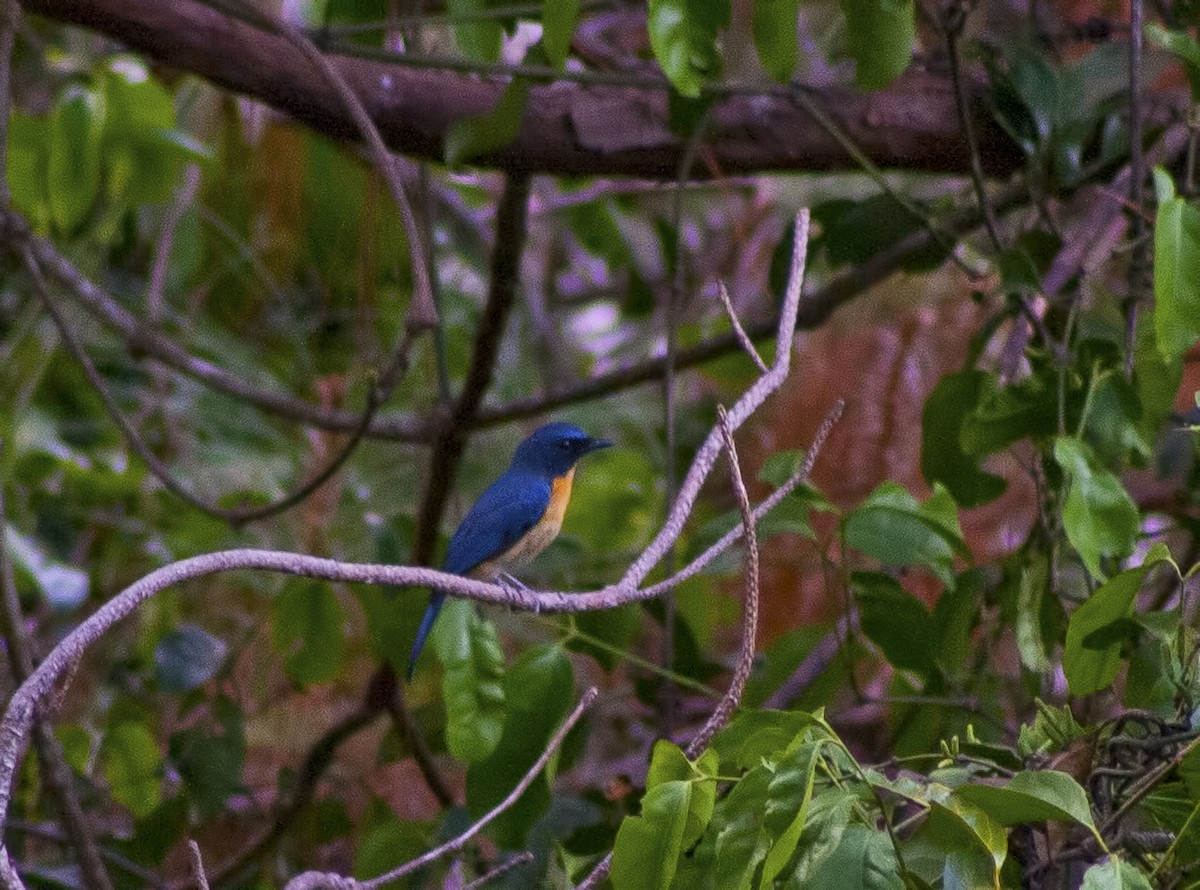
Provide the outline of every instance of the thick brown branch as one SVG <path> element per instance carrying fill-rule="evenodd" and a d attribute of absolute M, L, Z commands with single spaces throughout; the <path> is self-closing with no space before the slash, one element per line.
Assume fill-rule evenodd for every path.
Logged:
<path fill-rule="evenodd" d="M 337 92 L 288 39 L 194 0 L 26 0 L 27 10 L 99 31 L 176 68 L 198 74 L 229 90 L 253 96 L 336 138 L 358 139 L 358 129 Z M 670 130 L 665 78 L 628 86 L 610 79 L 608 83 L 557 83 L 533 86 L 520 133 L 512 143 L 478 158 L 481 164 L 514 171 L 674 178 L 687 141 Z M 971 159 L 958 124 L 952 87 L 945 77 L 914 71 L 883 91 L 867 95 L 844 88 L 811 94 L 825 111 L 877 166 L 948 172 L 967 172 Z M 505 82 L 437 68 L 438 60 L 406 65 L 338 56 L 335 64 L 377 125 L 383 140 L 395 151 L 441 159 L 446 132 L 454 122 L 484 113 L 494 107 Z M 772 170 L 848 169 L 857 166 L 839 143 L 814 123 L 784 89 L 767 87 L 758 94 L 725 94 L 713 108 L 705 146 L 713 163 L 697 166 L 692 177 Z M 980 113 L 977 121 L 981 154 L 991 175 L 1004 175 L 1019 169 L 1020 154 L 998 127 Z"/>

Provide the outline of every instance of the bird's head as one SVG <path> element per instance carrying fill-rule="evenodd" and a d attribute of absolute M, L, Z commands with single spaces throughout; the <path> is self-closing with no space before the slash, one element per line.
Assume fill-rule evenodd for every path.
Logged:
<path fill-rule="evenodd" d="M 590 436 L 577 426 L 564 422 L 554 422 L 541 427 L 531 434 L 518 446 L 513 459 L 513 467 L 547 474 L 552 477 L 561 476 L 569 471 L 581 457 L 588 453 L 612 445 L 610 441 Z"/>

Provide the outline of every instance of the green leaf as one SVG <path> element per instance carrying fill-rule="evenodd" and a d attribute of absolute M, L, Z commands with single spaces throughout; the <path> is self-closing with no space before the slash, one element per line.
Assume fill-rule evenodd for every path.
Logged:
<path fill-rule="evenodd" d="M 798 31 L 797 22 L 800 0 L 756 0 L 753 6 L 753 38 L 758 57 L 765 70 L 777 81 L 784 84 L 789 83 L 795 71 L 798 60 Z"/>
<path fill-rule="evenodd" d="M 813 874 L 838 848 L 856 807 L 862 801 L 860 796 L 855 790 L 831 788 L 824 790 L 811 800 L 805 826 L 797 845 L 798 853 L 793 871 L 783 886 L 787 890 L 801 890 L 819 885 L 813 883 Z"/>
<path fill-rule="evenodd" d="M 801 711 L 747 710 L 739 713 L 730 723 L 713 738 L 711 749 L 719 755 L 722 769 L 726 771 L 745 770 L 765 760 L 772 760 L 791 745 L 802 732 L 820 724 L 816 717 Z"/>
<path fill-rule="evenodd" d="M 1040 552 L 1030 552 L 1020 567 L 1015 618 L 1015 637 L 1022 665 L 1030 671 L 1038 672 L 1050 667 L 1049 655 L 1043 633 L 1042 621 L 1043 605 L 1048 590 L 1049 576 L 1049 561 L 1045 554 Z"/>
<path fill-rule="evenodd" d="M 494 750 L 487 758 L 473 762 L 468 770 L 466 792 L 468 812 L 473 819 L 480 817 L 502 801 L 538 758 L 569 710 L 574 696 L 574 680 L 570 661 L 559 646 L 547 645 L 525 651 L 504 677 L 505 711 L 502 735 Z M 526 834 L 551 803 L 548 778 L 538 778 L 517 801 L 490 824 L 488 831 L 502 848 L 517 849 L 526 843 Z M 552 764 L 546 771 L 548 776 L 553 774 Z"/>
<path fill-rule="evenodd" d="M 1103 578 L 1099 560 L 1104 556 L 1123 557 L 1130 554 L 1139 531 L 1140 519 L 1137 507 L 1116 476 L 1098 464 L 1090 447 L 1082 441 L 1069 437 L 1059 437 L 1054 444 L 1054 457 L 1067 475 L 1067 494 L 1062 514 L 1063 522 L 1068 539 L 1093 577 Z"/>
<path fill-rule="evenodd" d="M 1023 759 L 1032 755 L 1052 753 L 1064 750 L 1074 741 L 1087 736 L 1091 732 L 1076 721 L 1068 705 L 1057 708 L 1048 705 L 1036 698 L 1037 715 L 1032 723 L 1021 725 L 1018 742 L 1018 750 Z"/>
<path fill-rule="evenodd" d="M 886 833 L 860 824 L 851 824 L 844 831 L 837 847 L 814 872 L 809 886 L 823 890 L 903 890 L 905 883 L 891 843 Z"/>
<path fill-rule="evenodd" d="M 944 888 L 999 887 L 999 869 L 1007 854 L 1007 831 L 977 806 L 951 796 L 945 805 L 935 801 L 930 802 L 928 815 L 921 827 L 919 838 L 933 844 L 944 856 L 942 875 Z"/>
<path fill-rule="evenodd" d="M 474 61 L 495 62 L 499 57 L 503 31 L 499 22 L 479 16 L 487 9 L 488 4 L 487 0 L 446 0 L 446 10 L 454 23 L 453 30 L 457 46 L 466 57 Z"/>
<path fill-rule="evenodd" d="M 800 744 L 779 766 L 768 784 L 764 823 L 764 827 L 775 839 L 766 856 L 758 886 L 760 890 L 766 890 L 774 886 L 774 880 L 782 871 L 796 850 L 806 823 L 817 769 L 820 762 L 823 745 L 829 742 L 825 739 L 815 739 Z"/>
<path fill-rule="evenodd" d="M 1069 622 L 1063 657 L 1063 669 L 1072 695 L 1085 695 L 1108 687 L 1114 681 L 1119 668 L 1123 634 L 1111 641 L 1103 639 L 1103 631 L 1127 620 L 1132 614 L 1136 596 L 1153 562 L 1149 558 L 1141 566 L 1122 572 L 1106 582 L 1072 613 Z"/>
<path fill-rule="evenodd" d="M 1154 292 L 1155 296 L 1154 321 L 1157 344 L 1164 361 L 1170 363 L 1180 358 L 1200 337 L 1200 212 L 1180 196 L 1159 204 L 1155 226 Z"/>
<path fill-rule="evenodd" d="M 688 817 L 681 843 L 684 848 L 690 847 L 700 838 L 713 815 L 716 793 L 716 774 L 719 758 L 714 751 L 706 751 L 694 764 L 677 745 L 665 740 L 660 740 L 655 743 L 646 782 L 647 792 L 671 781 L 687 781 L 693 784 L 688 810 Z"/>
<path fill-rule="evenodd" d="M 1130 863 L 1111 855 L 1106 861 L 1090 866 L 1084 874 L 1080 890 L 1151 890 L 1152 885 L 1142 873 Z"/>
<path fill-rule="evenodd" d="M 309 582 L 288 586 L 272 603 L 272 638 L 276 651 L 283 657 L 285 670 L 290 679 L 302 686 L 327 682 L 337 675 L 344 659 L 345 643 L 343 630 L 344 614 L 335 594 L 325 582 Z"/>
<path fill-rule="evenodd" d="M 14 112 L 9 121 L 6 175 L 16 209 L 28 216 L 36 228 L 43 229 L 48 225 L 47 165 L 49 133 L 49 120 L 22 115 Z"/>
<path fill-rule="evenodd" d="M 935 657 L 938 649 L 936 624 L 924 604 L 902 588 L 895 579 L 885 574 L 869 572 L 856 572 L 850 577 L 860 612 L 860 621 L 864 634 L 880 647 L 889 663 L 902 670 L 914 670 L 927 680 L 935 671 Z"/>
<path fill-rule="evenodd" d="M 880 484 L 845 520 L 844 529 L 847 544 L 887 565 L 902 566 L 925 565 L 948 585 L 952 583 L 951 567 L 955 554 L 970 556 L 962 540 L 952 500 L 944 488 L 936 487 L 934 496 L 922 505 L 900 485 L 889 481 Z"/>
<path fill-rule="evenodd" d="M 568 57 L 580 10 L 580 0 L 543 0 L 542 12 L 543 46 L 550 63 L 554 66 L 561 69 Z"/>
<path fill-rule="evenodd" d="M 980 808 L 992 819 L 1005 826 L 1046 821 L 1071 821 L 1086 827 L 1099 839 L 1085 791 L 1069 774 L 1051 770 L 1021 771 L 1004 787 L 976 784 L 961 785 L 955 792 L 960 798 Z"/>
<path fill-rule="evenodd" d="M 915 4 L 910 0 L 840 0 L 840 4 L 847 21 L 846 34 L 847 50 L 856 63 L 855 83 L 864 90 L 877 90 L 886 87 L 911 64 L 915 33 Z"/>
<path fill-rule="evenodd" d="M 50 119 L 48 173 L 50 214 L 56 226 L 64 232 L 72 232 L 90 211 L 98 195 L 101 182 L 101 143 L 105 117 L 105 107 L 102 95 L 73 83 L 65 89 L 55 103 Z"/>
<path fill-rule="evenodd" d="M 464 600 L 453 600 L 446 605 L 431 635 L 432 646 L 444 667 L 443 692 L 447 717 L 446 734 L 448 748 L 455 758 L 470 763 L 482 761 L 492 754 L 502 738 L 505 716 L 504 654 L 494 625 L 480 616 L 472 603 Z"/>
<path fill-rule="evenodd" d="M 157 807 L 162 797 L 162 772 L 159 748 L 149 729 L 140 722 L 121 722 L 110 728 L 104 738 L 104 774 L 113 798 L 128 809 L 137 819 L 146 816 Z"/>
<path fill-rule="evenodd" d="M 456 120 L 448 128 L 444 141 L 445 162 L 448 166 L 455 167 L 466 161 L 507 145 L 516 137 L 520 130 L 529 90 L 528 80 L 516 77 L 505 89 L 492 110 L 480 116 Z"/>
<path fill-rule="evenodd" d="M 717 29 L 728 22 L 730 9 L 729 0 L 649 0 L 648 29 L 652 50 L 665 74 L 679 93 L 688 98 L 698 98 L 703 86 L 715 78 L 719 71 L 720 59 L 716 33 Z"/>
<path fill-rule="evenodd" d="M 996 499 L 1005 491 L 1006 483 L 1002 478 L 979 470 L 979 456 L 967 454 L 960 442 L 964 420 L 975 408 L 990 378 L 984 371 L 969 370 L 943 376 L 925 402 L 922 415 L 921 471 L 926 481 L 931 485 L 938 483 L 945 485 L 957 503 L 967 509 Z"/>
<path fill-rule="evenodd" d="M 765 810 L 763 805 L 772 773 L 764 764 L 747 773 L 723 802 L 720 822 L 713 821 L 718 830 L 715 843 L 715 886 L 727 890 L 746 890 L 753 886 L 753 879 L 759 863 L 764 859 L 774 841 L 764 828 Z"/>
<path fill-rule="evenodd" d="M 229 649 L 222 640 L 213 636 L 194 624 L 187 623 L 164 635 L 156 647 L 154 656 L 157 684 L 162 691 L 172 693 L 186 692 L 199 686 L 211 679 L 220 670 Z"/>
<path fill-rule="evenodd" d="M 674 780 L 661 784 L 647 792 L 642 802 L 642 815 L 625 817 L 619 829 L 614 847 L 610 879 L 615 890 L 639 890 L 656 887 L 669 887 L 674 877 L 683 848 L 683 838 L 687 826 L 693 786 L 689 781 Z"/>

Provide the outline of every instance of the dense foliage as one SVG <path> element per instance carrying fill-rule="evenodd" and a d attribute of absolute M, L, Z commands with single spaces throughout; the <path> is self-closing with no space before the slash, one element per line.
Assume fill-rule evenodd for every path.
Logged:
<path fill-rule="evenodd" d="M 524 850 L 533 855 L 490 885 L 573 887 L 612 850 L 612 887 L 1186 887 L 1200 880 L 1200 677 L 1195 370 L 1200 334 L 1200 210 L 1193 197 L 1200 49 L 1182 1 L 1137 32 L 1087 6 L 987 3 L 920 10 L 912 1 L 651 0 L 646 9 L 571 0 L 519 5 L 457 0 L 417 15 L 378 0 L 320 0 L 282 6 L 331 57 L 512 74 L 492 111 L 455 116 L 433 161 L 404 168 L 418 222 L 430 245 L 437 324 L 412 326 L 416 258 L 383 177 L 363 152 L 187 74 L 188 59 L 149 59 L 94 30 L 27 15 L 15 33 L 0 277 L 0 469 L 5 590 L 20 598 L 4 632 L 17 686 L 22 641 L 35 662 L 109 597 L 161 565 L 213 550 L 255 546 L 364 562 L 435 564 L 456 521 L 540 419 L 560 416 L 619 443 L 581 467 L 563 534 L 521 579 L 540 590 L 589 590 L 612 583 L 652 539 L 697 444 L 758 371 L 730 333 L 717 282 L 759 340 L 775 326 L 797 208 L 812 207 L 807 289 L 814 295 L 788 387 L 743 429 L 743 466 L 760 496 L 791 477 L 833 399 L 850 403 L 811 480 L 760 523 L 763 612 L 757 658 L 737 714 L 698 757 L 684 751 L 726 686 L 736 650 L 743 565 L 735 548 L 664 600 L 591 614 L 548 617 L 449 603 L 412 683 L 401 682 L 425 593 L 240 572 L 185 583 L 161 593 L 97 643 L 17 778 L 5 828 L 6 847 L 29 886 L 81 886 L 80 833 L 63 800 L 76 802 L 114 886 L 172 886 L 189 879 L 188 839 L 198 840 L 214 886 L 277 886 L 310 867 L 371 878 L 454 836 L 503 800 L 537 760 L 588 685 L 603 693 L 539 778 L 456 859 L 403 878 L 412 886 L 459 887 Z M 661 181 L 530 175 L 538 159 L 497 172 L 469 166 L 512 142 L 531 118 L 535 84 L 608 78 L 669 90 L 670 125 L 687 148 Z M 884 91 L 919 65 L 953 91 L 962 115 L 964 159 L 916 159 L 902 171 L 860 149 L 806 97 Z M 728 97 L 792 95 L 846 152 L 839 170 L 724 177 L 704 144 Z M 732 494 L 710 483 L 672 559 L 680 565 L 739 522 Z M 212 0 L 210 12 L 269 30 L 273 18 L 238 0 Z M 277 503 L 329 467 L 331 476 L 295 504 L 250 522 L 238 511 Z M 397 355 L 398 381 L 374 404 L 382 371 Z M 1020 158 L 1014 173 L 988 179 L 1006 151 Z M 902 144 L 906 117 L 880 115 Z M 639 126 L 629 113 L 613 114 L 613 132 Z M 57 747 L 70 773 L 53 789 Z M 41 293 L 27 251 L 47 275 Z"/>

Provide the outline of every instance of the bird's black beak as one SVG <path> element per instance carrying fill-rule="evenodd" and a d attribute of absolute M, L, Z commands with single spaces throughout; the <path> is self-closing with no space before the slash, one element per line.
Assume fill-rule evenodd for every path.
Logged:
<path fill-rule="evenodd" d="M 587 453 L 612 446 L 614 443 L 609 440 L 601 438 L 591 438 L 582 452 Z"/>

